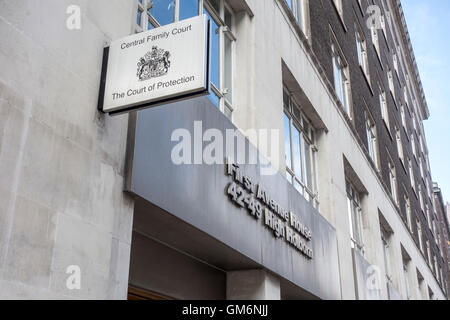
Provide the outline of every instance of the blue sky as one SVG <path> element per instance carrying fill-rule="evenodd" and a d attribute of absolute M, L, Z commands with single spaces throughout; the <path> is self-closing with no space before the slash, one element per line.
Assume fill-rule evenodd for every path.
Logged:
<path fill-rule="evenodd" d="M 439 184 L 443 193 L 444 201 L 450 201 L 450 101 L 449 97 L 450 91 L 450 0 L 401 0 L 421 77 L 431 116 L 424 123 L 429 152 L 432 175 L 433 180 Z"/>

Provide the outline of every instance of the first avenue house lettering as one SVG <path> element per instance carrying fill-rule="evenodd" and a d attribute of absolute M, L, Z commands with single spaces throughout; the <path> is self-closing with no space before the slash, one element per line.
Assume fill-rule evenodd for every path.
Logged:
<path fill-rule="evenodd" d="M 265 227 L 273 233 L 276 239 L 284 239 L 291 246 L 304 255 L 307 259 L 313 259 L 313 251 L 310 245 L 308 245 L 312 238 L 312 233 L 310 229 L 301 222 L 297 215 L 283 208 L 276 200 L 271 198 L 262 185 L 254 182 L 252 178 L 244 174 L 238 165 L 234 164 L 227 157 L 226 162 L 226 175 L 232 177 L 232 182 L 227 185 L 226 192 L 232 202 L 238 207 L 247 209 L 248 213 L 257 220 L 262 220 Z"/>

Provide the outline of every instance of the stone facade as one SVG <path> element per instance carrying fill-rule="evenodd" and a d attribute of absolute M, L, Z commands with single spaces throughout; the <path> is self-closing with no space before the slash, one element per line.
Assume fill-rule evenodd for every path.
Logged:
<path fill-rule="evenodd" d="M 137 1 L 40 0 L 38 5 L 34 0 L 0 0 L 0 207 L 0 299 L 126 299 L 130 278 L 147 283 L 139 264 L 131 264 L 133 273 L 129 278 L 130 264 L 133 260 L 132 239 L 138 239 L 144 253 L 146 241 L 166 255 L 163 243 L 132 233 L 136 200 L 124 192 L 125 166 L 129 120 L 129 115 L 111 117 L 98 111 L 97 104 L 104 47 L 111 41 L 136 32 Z M 416 220 L 423 226 L 423 241 L 428 240 L 441 268 L 444 262 L 417 195 L 411 187 L 408 169 L 400 162 L 393 132 L 387 130 L 381 116 L 376 85 L 368 86 L 358 64 L 355 43 L 355 23 L 366 26 L 368 1 L 343 0 L 342 18 L 332 0 L 306 1 L 309 19 L 309 37 L 303 33 L 285 0 L 228 0 L 235 14 L 233 124 L 244 132 L 248 129 L 276 129 L 283 133 L 283 85 L 301 102 L 301 108 L 316 129 L 318 211 L 336 229 L 341 299 L 353 299 L 375 295 L 355 290 L 367 290 L 358 279 L 366 277 L 366 269 L 357 269 L 351 243 L 347 204 L 346 179 L 356 184 L 362 196 L 364 256 L 359 257 L 360 266 L 376 266 L 381 274 L 377 298 L 427 299 L 431 297 L 445 299 L 441 278 L 433 271 L 426 252 L 420 250 Z M 407 132 L 415 132 L 417 149 L 427 164 L 426 141 L 422 151 L 418 138 L 424 137 L 422 121 L 427 119 L 428 112 L 414 64 L 398 0 L 374 0 L 380 7 L 391 12 L 386 35 L 380 37 L 381 62 L 377 57 L 367 28 L 363 28 L 368 42 L 368 55 L 373 85 L 379 78 L 386 88 L 390 123 L 390 127 L 401 126 L 400 104 L 404 104 L 402 86 L 409 79 L 413 95 L 407 114 Z M 217 270 L 211 262 L 207 269 L 202 261 L 187 255 L 175 247 L 179 260 L 197 270 L 205 270 L 219 285 L 200 297 L 276 298 L 289 296 L 279 286 L 283 279 L 265 271 Z M 334 34 L 349 65 L 353 102 L 351 119 L 345 112 L 335 93 L 331 51 L 330 29 Z M 368 156 L 363 103 L 367 104 L 376 123 L 380 156 L 379 171 Z M 426 192 L 432 178 L 427 166 L 422 180 L 419 161 L 414 159 L 409 135 L 401 133 L 405 153 L 412 157 L 415 179 L 421 186 L 431 213 L 435 213 L 432 195 Z M 398 45 L 401 49 L 403 66 L 394 82 L 397 99 L 390 95 L 386 69 L 393 64 L 391 51 Z M 381 231 L 382 224 L 390 230 L 391 281 L 387 283 Z M 400 204 L 396 204 L 391 195 L 387 157 L 388 152 L 394 162 L 398 179 Z M 81 8 L 81 29 L 67 29 L 67 8 L 74 4 Z M 81 269 L 81 290 L 69 290 L 67 268 L 74 265 Z M 408 230 L 403 200 L 405 191 L 409 196 L 413 213 L 413 231 Z M 284 140 L 281 133 L 279 159 L 285 159 Z M 409 277 L 405 279 L 402 265 L 406 258 Z M 242 277 L 249 280 L 248 288 L 239 287 Z M 276 165 L 283 175 L 286 171 L 283 160 Z M 180 298 L 189 298 L 189 288 L 184 287 Z M 414 114 L 418 122 L 416 130 L 412 119 Z"/>

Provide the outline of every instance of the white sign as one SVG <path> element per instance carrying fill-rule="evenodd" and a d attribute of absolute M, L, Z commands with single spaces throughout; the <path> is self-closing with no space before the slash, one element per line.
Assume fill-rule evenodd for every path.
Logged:
<path fill-rule="evenodd" d="M 198 95 L 206 94 L 208 89 L 208 24 L 206 14 L 161 27 L 114 41 L 110 43 L 104 88 L 103 104 L 99 106 L 104 113 L 121 113 L 137 109 L 145 108 L 177 100 L 185 99 Z"/>

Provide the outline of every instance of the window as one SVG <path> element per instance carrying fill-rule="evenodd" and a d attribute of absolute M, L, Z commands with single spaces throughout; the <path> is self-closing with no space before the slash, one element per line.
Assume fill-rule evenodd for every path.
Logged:
<path fill-rule="evenodd" d="M 316 170 L 315 161 L 317 150 L 315 143 L 315 131 L 308 119 L 303 114 L 300 109 L 286 89 L 283 94 L 284 106 L 284 130 L 286 165 L 286 174 L 289 181 L 306 199 L 312 203 L 314 207 L 318 208 L 319 204 L 316 183 Z"/>
<path fill-rule="evenodd" d="M 429 299 L 431 300 L 435 300 L 435 297 L 433 291 L 432 292 L 431 288 L 428 287 L 429 295 Z"/>
<path fill-rule="evenodd" d="M 411 206 L 409 197 L 405 194 L 404 198 L 405 202 L 405 212 L 407 223 L 408 228 L 412 233 L 412 223 L 411 210 Z"/>
<path fill-rule="evenodd" d="M 418 191 L 419 195 L 420 207 L 423 212 L 425 212 L 424 203 L 422 188 L 421 184 L 419 182 L 419 189 Z"/>
<path fill-rule="evenodd" d="M 395 53 L 393 53 L 393 61 L 394 69 L 398 77 L 399 70 L 398 72 L 398 61 L 397 54 Z"/>
<path fill-rule="evenodd" d="M 142 21 L 143 9 L 142 11 L 141 7 L 138 8 L 137 16 L 137 20 L 136 22 L 138 26 L 141 26 L 142 25 Z"/>
<path fill-rule="evenodd" d="M 419 167 L 422 179 L 424 179 L 424 174 L 423 161 L 422 156 L 419 156 Z"/>
<path fill-rule="evenodd" d="M 332 0 L 340 16 L 342 17 L 343 13 L 342 0 Z"/>
<path fill-rule="evenodd" d="M 433 218 L 432 225 L 432 230 L 435 242 L 438 247 L 439 250 L 441 250 L 440 241 L 440 236 L 438 224 L 439 224 L 438 220 Z"/>
<path fill-rule="evenodd" d="M 433 220 L 431 216 L 428 204 L 426 204 L 426 211 L 425 209 L 428 225 L 429 229 L 432 230 L 432 224 L 433 224 L 432 220 Z"/>
<path fill-rule="evenodd" d="M 432 224 L 433 229 L 433 233 L 435 242 L 438 247 L 439 251 L 440 250 L 442 249 L 440 245 L 440 235 L 439 220 L 435 218 L 433 218 L 433 226 Z"/>
<path fill-rule="evenodd" d="M 198 15 L 203 11 L 211 21 L 210 45 L 210 92 L 209 99 L 231 120 L 233 108 L 233 80 L 234 48 L 236 39 L 234 33 L 234 14 L 231 8 L 227 4 L 225 0 L 184 0 L 180 1 L 170 0 L 138 0 L 137 25 L 136 31 L 140 32 L 171 23 L 175 21 L 187 19 Z M 204 9 L 200 8 L 201 4 L 204 4 Z"/>
<path fill-rule="evenodd" d="M 428 239 L 427 238 L 426 243 L 428 258 L 428 262 L 430 266 L 432 266 L 432 262 L 431 251 L 430 243 Z"/>
<path fill-rule="evenodd" d="M 419 141 L 421 152 L 425 154 L 424 140 L 422 134 L 420 134 L 419 137 Z"/>
<path fill-rule="evenodd" d="M 439 275 L 438 271 L 439 269 L 436 255 L 433 255 L 434 265 L 434 270 L 436 275 L 438 279 L 439 282 Z"/>
<path fill-rule="evenodd" d="M 433 197 L 431 190 L 430 185 L 429 179 L 424 179 L 426 180 L 426 184 L 427 194 L 430 199 L 434 198 Z"/>
<path fill-rule="evenodd" d="M 410 300 L 411 298 L 410 283 L 409 279 L 409 275 L 408 266 L 410 261 L 409 260 L 403 259 L 403 274 L 405 283 L 406 295 L 407 300 Z"/>
<path fill-rule="evenodd" d="M 368 151 L 370 156 L 374 163 L 378 170 L 378 151 L 377 140 L 376 125 L 369 113 L 368 111 L 365 111 L 366 125 L 366 131 L 368 143 Z"/>
<path fill-rule="evenodd" d="M 383 32 L 385 37 L 387 38 L 386 24 L 385 17 L 386 16 L 382 15 L 380 17 L 380 21 Z"/>
<path fill-rule="evenodd" d="M 408 108 L 409 102 L 408 96 L 407 92 L 407 89 L 406 84 L 403 88 L 404 98 L 405 103 Z"/>
<path fill-rule="evenodd" d="M 366 40 L 360 27 L 356 24 L 355 23 L 356 35 L 356 43 L 358 58 L 359 65 L 360 65 L 369 83 L 370 83 L 369 66 L 367 51 L 367 47 Z"/>
<path fill-rule="evenodd" d="M 171 23 L 175 21 L 175 0 L 138 0 L 137 27 L 137 32 L 148 30 Z"/>
<path fill-rule="evenodd" d="M 414 157 L 417 159 L 417 151 L 415 139 L 414 133 L 411 133 L 411 139 L 410 137 L 411 145 Z"/>
<path fill-rule="evenodd" d="M 426 300 L 426 294 L 424 291 L 424 279 L 423 277 L 417 269 L 417 280 L 418 288 L 417 286 L 418 294 L 418 298 L 419 296 L 422 300 Z"/>
<path fill-rule="evenodd" d="M 358 0 L 358 3 L 361 10 L 363 13 L 363 5 L 362 0 Z M 367 0 L 365 0 L 366 4 L 367 6 Z"/>
<path fill-rule="evenodd" d="M 403 146 L 401 138 L 401 134 L 400 130 L 396 127 L 395 126 L 395 131 L 397 146 L 399 157 L 399 158 L 404 165 L 404 157 Z"/>
<path fill-rule="evenodd" d="M 295 17 L 298 24 L 306 37 L 309 37 L 309 27 L 308 4 L 308 0 L 286 0 L 287 3 L 290 9 Z"/>
<path fill-rule="evenodd" d="M 396 172 L 394 164 L 392 160 L 390 158 L 389 160 L 389 178 L 390 182 L 391 194 L 396 204 L 398 204 L 398 198 L 397 181 Z"/>
<path fill-rule="evenodd" d="M 347 193 L 348 215 L 349 216 L 351 243 L 352 248 L 355 248 L 359 250 L 364 253 L 363 236 L 362 213 L 360 199 L 360 195 L 351 183 L 348 180 L 346 183 Z"/>
<path fill-rule="evenodd" d="M 371 29 L 372 42 L 375 48 L 375 50 L 380 60 L 380 56 L 381 58 L 380 54 L 379 37 L 378 30 L 374 24 L 373 26 L 372 24 Z"/>
<path fill-rule="evenodd" d="M 406 119 L 406 114 L 404 105 L 402 104 L 400 108 L 401 110 L 401 115 L 402 125 L 406 133 L 408 133 Z"/>
<path fill-rule="evenodd" d="M 422 227 L 421 223 L 419 219 L 418 218 L 416 222 L 417 224 L 418 233 L 419 247 L 420 249 L 423 254 L 425 254 L 423 240 L 423 234 Z"/>
<path fill-rule="evenodd" d="M 293 1 L 296 1 L 294 0 L 285 0 L 291 10 L 294 10 L 294 6 Z"/>
<path fill-rule="evenodd" d="M 388 111 L 387 107 L 386 94 L 383 87 L 379 81 L 379 102 L 381 110 L 382 119 L 383 119 L 389 131 L 389 120 Z"/>
<path fill-rule="evenodd" d="M 345 60 L 335 44 L 333 42 L 332 47 L 333 67 L 334 73 L 334 77 L 335 91 L 344 108 L 345 111 L 350 118 L 352 118 L 351 113 L 350 90 L 350 86 L 349 73 L 348 66 Z"/>
<path fill-rule="evenodd" d="M 198 0 L 180 0 L 182 1 L 177 1 L 177 5 L 179 6 L 179 20 L 183 20 L 194 17 L 195 16 L 199 14 L 199 9 L 200 1 Z"/>
<path fill-rule="evenodd" d="M 437 234 L 436 225 L 436 221 L 435 219 L 431 219 L 433 220 L 432 223 L 432 229 L 435 240 L 436 244 L 437 242 Z M 427 206 L 427 210 L 429 211 L 428 204 Z"/>
<path fill-rule="evenodd" d="M 436 233 L 436 241 L 439 249 L 441 250 L 442 248 L 441 238 L 440 234 L 439 229 L 440 228 L 436 227 L 437 228 Z"/>
<path fill-rule="evenodd" d="M 388 76 L 389 88 L 392 95 L 394 99 L 394 103 L 396 98 L 395 93 L 394 80 L 392 71 L 390 68 L 388 71 Z"/>
<path fill-rule="evenodd" d="M 297 21 L 303 32 L 306 37 L 308 37 L 309 31 L 309 17 L 308 12 L 309 14 L 308 5 L 308 0 L 296 0 L 297 4 L 296 9 L 296 15 Z"/>
<path fill-rule="evenodd" d="M 413 168 L 411 159 L 409 157 L 408 159 L 408 164 L 409 170 L 410 182 L 413 190 L 415 191 L 415 181 Z"/>
<path fill-rule="evenodd" d="M 390 243 L 390 234 L 382 224 L 381 226 L 381 237 L 383 248 L 384 263 L 387 283 L 388 281 L 392 286 L 392 271 L 391 264 Z"/>
<path fill-rule="evenodd" d="M 211 63 L 210 68 L 211 88 L 209 98 L 227 117 L 231 119 L 233 108 L 233 78 L 234 44 L 236 39 L 233 33 L 234 15 L 232 9 L 227 6 L 224 0 L 220 0 L 208 1 L 204 0 L 204 12 L 211 21 L 210 47 Z"/>

